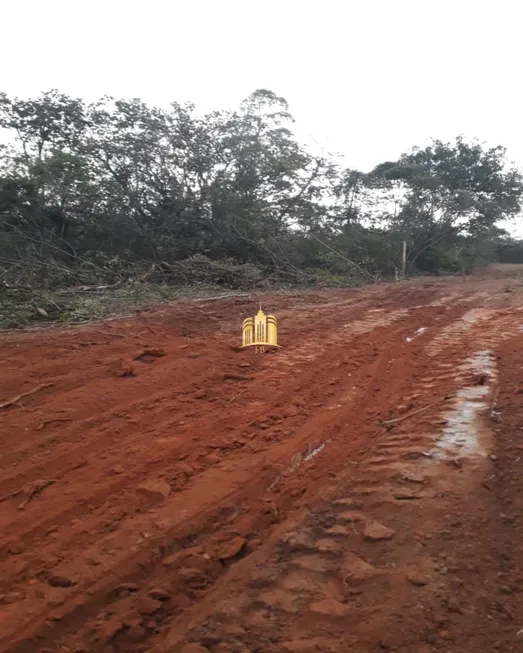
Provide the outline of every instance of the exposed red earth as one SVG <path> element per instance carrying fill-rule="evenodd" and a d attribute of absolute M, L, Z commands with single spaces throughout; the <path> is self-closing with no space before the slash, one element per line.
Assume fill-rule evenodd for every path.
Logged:
<path fill-rule="evenodd" d="M 0 651 L 7 653 L 83 652 L 226 653 L 368 653 L 381 651 L 463 653 L 516 652 L 523 648 L 523 315 L 523 282 L 509 269 L 478 278 L 426 280 L 348 290 L 262 295 L 263 308 L 278 317 L 281 350 L 264 354 L 239 349 L 242 319 L 257 311 L 259 296 L 177 303 L 88 327 L 0 333 Z"/>

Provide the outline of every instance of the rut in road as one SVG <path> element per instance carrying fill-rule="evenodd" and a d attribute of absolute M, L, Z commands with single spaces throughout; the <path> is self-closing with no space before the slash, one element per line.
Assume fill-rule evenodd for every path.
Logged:
<path fill-rule="evenodd" d="M 517 295 L 504 294 L 505 279 L 489 287 L 445 281 L 320 294 L 308 305 L 305 296 L 295 296 L 296 308 L 288 309 L 290 297 L 272 299 L 280 317 L 282 352 L 258 357 L 235 350 L 238 336 L 233 327 L 250 308 L 245 299 L 206 309 L 205 320 L 196 306 L 183 305 L 131 321 L 114 321 L 110 327 L 7 337 L 3 350 L 4 363 L 12 372 L 0 396 L 39 382 L 55 386 L 1 415 L 7 445 L 1 454 L 0 496 L 7 497 L 35 479 L 53 479 L 53 483 L 19 511 L 13 498 L 0 502 L 3 615 L 0 639 L 1 650 L 178 651 L 191 641 L 211 651 L 347 650 L 366 651 L 371 647 L 434 646 L 444 629 L 415 628 L 431 620 L 420 614 L 400 619 L 411 639 L 382 642 L 376 633 L 389 631 L 402 609 L 412 605 L 412 596 L 439 572 L 433 558 L 421 561 L 420 552 L 449 512 L 488 466 L 492 437 L 479 423 L 499 384 L 495 351 L 518 335 L 522 317 Z M 143 346 L 163 348 L 164 355 L 151 362 L 129 362 Z M 125 336 L 104 338 L 104 329 Z M 184 319 L 184 335 L 175 325 Z"/>

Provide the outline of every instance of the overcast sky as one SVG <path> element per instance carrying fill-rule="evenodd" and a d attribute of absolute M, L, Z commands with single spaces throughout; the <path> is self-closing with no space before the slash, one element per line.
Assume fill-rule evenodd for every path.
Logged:
<path fill-rule="evenodd" d="M 152 104 L 165 105 L 172 100 L 196 102 L 202 110 L 232 108 L 256 88 L 269 88 L 289 101 L 300 139 L 312 139 L 327 150 L 344 154 L 347 165 L 365 170 L 433 137 L 448 139 L 460 134 L 507 146 L 510 157 L 523 167 L 521 92 L 522 29 L 523 7 L 520 0 L 453 0 L 259 0 L 20 0 L 2 3 L 2 21 L 0 90 L 26 98 L 52 88 L 90 100 L 105 94 L 121 97 L 138 97 Z"/>

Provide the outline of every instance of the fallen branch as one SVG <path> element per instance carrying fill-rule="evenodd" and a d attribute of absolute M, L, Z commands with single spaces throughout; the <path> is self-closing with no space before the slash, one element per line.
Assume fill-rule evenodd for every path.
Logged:
<path fill-rule="evenodd" d="M 323 241 L 318 238 L 315 234 L 310 231 L 307 233 L 311 236 L 322 245 L 331 251 L 345 261 L 357 269 L 365 276 L 374 282 L 376 281 L 376 278 L 356 263 L 352 261 L 344 256 L 339 252 Z"/>
<path fill-rule="evenodd" d="M 17 508 L 21 510 L 38 494 L 47 487 L 55 483 L 55 480 L 38 480 L 27 484 L 20 490 L 0 498 L 0 502 L 2 502 L 16 497 L 21 495 L 25 496 L 23 500 Z"/>
<path fill-rule="evenodd" d="M 96 333 L 107 336 L 111 336 L 117 338 L 124 338 L 125 336 L 121 334 L 117 333 L 112 333 L 100 330 L 92 330 L 93 333 Z"/>
<path fill-rule="evenodd" d="M 239 397 L 247 392 L 247 390 L 243 390 L 235 395 L 226 402 L 228 404 L 230 403 Z"/>
<path fill-rule="evenodd" d="M 121 279 L 113 284 L 107 285 L 86 285 L 78 286 L 69 289 L 65 289 L 60 292 L 61 295 L 69 295 L 87 292 L 87 293 L 94 292 L 100 292 L 117 288 L 125 281 Z"/>
<path fill-rule="evenodd" d="M 197 302 L 201 302 L 217 300 L 229 298 L 242 297 L 246 297 L 250 296 L 249 293 L 244 293 L 236 294 L 232 293 L 234 294 L 228 294 L 210 297 L 202 298 L 197 298 L 192 301 Z"/>
<path fill-rule="evenodd" d="M 32 390 L 21 394 L 1 404 L 0 405 L 0 409 L 4 409 L 17 404 L 22 399 L 26 397 L 34 394 L 45 388 L 51 387 L 55 384 L 51 383 L 45 383 L 47 384 L 42 384 L 38 386 Z"/>
<path fill-rule="evenodd" d="M 42 430 L 48 424 L 55 422 L 71 422 L 73 418 L 51 418 L 53 419 L 46 420 L 41 423 L 36 429 L 37 430 Z"/>
<path fill-rule="evenodd" d="M 18 507 L 19 510 L 23 509 L 32 499 L 32 498 L 38 494 L 44 489 L 49 486 L 56 482 L 53 480 L 38 480 L 29 486 L 31 487 L 25 486 L 23 494 L 27 495 Z"/>
<path fill-rule="evenodd" d="M 491 486 L 489 485 L 489 481 L 490 481 L 496 478 L 496 476 L 497 475 L 493 474 L 492 475 L 485 479 L 480 483 L 484 488 L 491 492 L 493 491 Z"/>
<path fill-rule="evenodd" d="M 398 423 L 409 418 L 430 408 L 436 405 L 433 403 L 428 405 L 411 412 L 405 415 L 395 419 L 381 422 L 385 425 L 389 425 L 393 424 Z"/>

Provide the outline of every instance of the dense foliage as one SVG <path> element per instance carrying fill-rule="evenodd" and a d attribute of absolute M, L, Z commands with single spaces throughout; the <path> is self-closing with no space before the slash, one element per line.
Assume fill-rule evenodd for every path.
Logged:
<path fill-rule="evenodd" d="M 507 165 L 503 147 L 490 148 L 459 138 L 452 143 L 436 141 L 423 149 L 416 148 L 395 161 L 382 163 L 369 173 L 345 169 L 334 157 L 314 156 L 295 140 L 287 102 L 268 90 L 257 90 L 236 110 L 199 115 L 193 106 L 173 103 L 168 110 L 153 108 L 136 99 L 127 101 L 104 98 L 91 105 L 52 90 L 30 101 L 0 95 L 0 126 L 3 143 L 0 148 L 0 280 L 53 287 L 78 284 L 81 280 L 113 283 L 124 277 L 151 273 L 158 279 L 179 280 L 179 261 L 218 263 L 262 270 L 253 277 L 303 282 L 349 283 L 362 279 L 391 278 L 402 273 L 402 249 L 405 241 L 407 272 L 438 273 L 465 272 L 486 261 L 523 261 L 522 247 L 499 228 L 499 221 L 519 216 L 523 187 L 522 174 Z"/>

